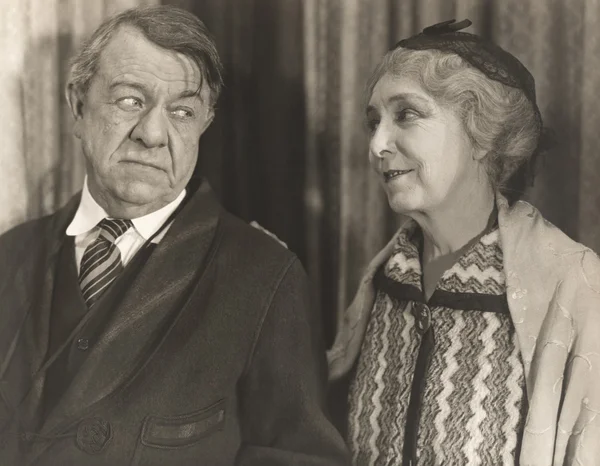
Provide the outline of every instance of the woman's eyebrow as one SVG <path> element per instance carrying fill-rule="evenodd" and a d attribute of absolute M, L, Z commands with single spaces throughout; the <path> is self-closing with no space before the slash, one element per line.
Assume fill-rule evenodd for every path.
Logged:
<path fill-rule="evenodd" d="M 401 93 L 395 94 L 389 97 L 386 101 L 386 105 L 390 105 L 398 102 L 402 103 L 415 104 L 423 106 L 427 109 L 431 109 L 431 104 L 428 99 L 416 93 L 406 92 L 408 93 Z M 375 106 L 371 105 L 368 105 L 365 112 L 367 114 L 377 110 Z"/>
<path fill-rule="evenodd" d="M 416 103 L 422 105 L 426 106 L 428 108 L 431 106 L 428 99 L 416 93 L 401 93 L 390 96 L 387 100 L 388 105 L 393 103 L 400 102 Z"/>

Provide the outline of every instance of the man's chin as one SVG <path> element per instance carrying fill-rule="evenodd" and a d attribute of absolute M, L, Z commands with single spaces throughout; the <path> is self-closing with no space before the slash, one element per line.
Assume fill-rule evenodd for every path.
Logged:
<path fill-rule="evenodd" d="M 175 199 L 178 193 L 174 193 L 171 189 L 142 181 L 128 182 L 125 186 L 119 186 L 114 192 L 113 198 L 124 205 L 137 206 L 165 205 Z"/>

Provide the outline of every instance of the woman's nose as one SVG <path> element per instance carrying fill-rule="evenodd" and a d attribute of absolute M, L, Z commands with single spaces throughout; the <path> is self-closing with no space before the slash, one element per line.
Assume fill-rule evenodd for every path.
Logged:
<path fill-rule="evenodd" d="M 393 129 L 383 122 L 381 122 L 373 134 L 370 141 L 370 150 L 373 156 L 381 159 L 392 156 L 395 151 L 395 147 Z"/>

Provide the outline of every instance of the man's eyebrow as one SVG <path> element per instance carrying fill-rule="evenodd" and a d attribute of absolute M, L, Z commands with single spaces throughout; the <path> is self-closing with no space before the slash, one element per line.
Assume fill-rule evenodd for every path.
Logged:
<path fill-rule="evenodd" d="M 149 92 L 149 89 L 145 85 L 132 81 L 122 80 L 118 80 L 114 82 L 108 87 L 112 90 L 120 86 L 133 88 L 143 93 Z M 196 89 L 187 89 L 181 92 L 177 97 L 178 99 L 194 97 L 201 97 L 201 88 L 199 87 Z"/>
<path fill-rule="evenodd" d="M 148 89 L 143 85 L 139 83 L 134 82 L 130 81 L 118 80 L 110 84 L 109 89 L 112 90 L 120 86 L 133 88 L 140 91 L 140 92 L 144 92 Z"/>
<path fill-rule="evenodd" d="M 199 88 L 195 90 L 191 89 L 186 90 L 179 94 L 178 98 L 201 97 L 200 96 L 200 88 Z"/>

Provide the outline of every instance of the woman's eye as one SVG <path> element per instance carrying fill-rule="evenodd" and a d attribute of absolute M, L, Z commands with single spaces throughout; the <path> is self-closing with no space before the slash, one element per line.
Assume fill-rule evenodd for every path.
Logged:
<path fill-rule="evenodd" d="M 376 130 L 379 125 L 380 121 L 377 119 L 368 119 L 367 122 L 367 127 L 372 134 Z"/>
<path fill-rule="evenodd" d="M 402 110 L 396 114 L 396 119 L 401 122 L 411 121 L 417 118 L 418 118 L 418 114 L 414 111 L 410 109 L 405 109 L 403 110 Z"/>
<path fill-rule="evenodd" d="M 125 97 L 118 100 L 117 103 L 119 107 L 125 110 L 134 110 L 138 109 L 142 107 L 142 103 L 140 99 L 133 97 Z"/>

